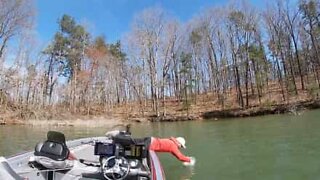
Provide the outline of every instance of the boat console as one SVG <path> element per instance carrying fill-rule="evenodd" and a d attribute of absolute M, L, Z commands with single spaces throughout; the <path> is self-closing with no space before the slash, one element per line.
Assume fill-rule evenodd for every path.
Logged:
<path fill-rule="evenodd" d="M 95 144 L 94 153 L 100 157 L 99 159 L 102 171 L 105 178 L 109 180 L 119 179 L 132 178 L 139 176 L 142 177 L 149 178 L 151 174 L 147 159 L 148 155 L 148 138 L 142 139 L 136 139 L 132 138 L 130 133 L 126 132 L 121 132 L 112 138 L 112 143 L 108 143 L 96 142 Z"/>

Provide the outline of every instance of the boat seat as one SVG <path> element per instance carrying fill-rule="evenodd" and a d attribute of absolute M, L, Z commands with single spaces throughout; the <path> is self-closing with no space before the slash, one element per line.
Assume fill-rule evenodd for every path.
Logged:
<path fill-rule="evenodd" d="M 72 166 L 72 163 L 68 162 L 67 159 L 69 155 L 70 152 L 66 144 L 65 137 L 62 133 L 54 131 L 49 131 L 47 134 L 47 140 L 44 142 L 39 143 L 36 145 L 34 154 L 35 156 L 34 162 L 35 161 L 39 163 L 45 167 L 50 169 L 65 168 Z"/>
<path fill-rule="evenodd" d="M 67 159 L 70 153 L 68 148 L 66 144 L 65 137 L 63 133 L 53 131 L 49 131 L 47 134 L 47 139 L 46 141 L 42 143 L 38 143 L 35 148 L 35 156 L 42 156 L 47 157 L 54 160 L 59 161 L 63 161 Z"/>

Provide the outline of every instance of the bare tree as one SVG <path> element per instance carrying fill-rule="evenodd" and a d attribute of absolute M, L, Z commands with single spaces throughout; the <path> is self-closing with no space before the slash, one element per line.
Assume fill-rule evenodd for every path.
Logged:
<path fill-rule="evenodd" d="M 8 42 L 11 39 L 15 36 L 19 35 L 22 31 L 31 27 L 33 23 L 34 12 L 33 1 L 31 0 L 1 0 L 0 3 L 0 58 L 2 57 Z"/>
<path fill-rule="evenodd" d="M 157 116 L 159 116 L 159 100 L 158 102 L 159 95 L 158 90 L 159 84 L 158 77 L 159 77 L 157 68 L 158 66 L 160 52 L 159 51 L 161 41 L 161 37 L 163 33 L 163 30 L 165 22 L 165 14 L 161 8 L 149 8 L 136 15 L 132 26 L 133 36 L 136 36 L 137 43 L 141 49 L 140 51 L 142 60 L 145 61 L 148 69 L 148 75 L 150 82 L 150 90 L 152 101 L 152 105 L 153 109 Z"/>

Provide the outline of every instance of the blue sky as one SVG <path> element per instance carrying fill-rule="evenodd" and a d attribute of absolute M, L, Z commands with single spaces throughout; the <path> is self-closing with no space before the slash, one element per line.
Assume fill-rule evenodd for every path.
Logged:
<path fill-rule="evenodd" d="M 86 25 L 89 31 L 93 36 L 104 35 L 108 42 L 113 42 L 121 38 L 122 35 L 130 29 L 130 25 L 134 15 L 146 8 L 154 6 L 159 6 L 165 9 L 181 21 L 185 22 L 207 7 L 214 6 L 219 6 L 225 4 L 227 0 L 36 0 L 37 10 L 37 17 L 36 30 L 39 36 L 41 42 L 46 43 L 51 40 L 54 34 L 58 29 L 57 20 L 64 14 L 70 15 L 76 19 L 76 21 Z M 254 4 L 259 4 L 260 0 L 250 0 Z"/>

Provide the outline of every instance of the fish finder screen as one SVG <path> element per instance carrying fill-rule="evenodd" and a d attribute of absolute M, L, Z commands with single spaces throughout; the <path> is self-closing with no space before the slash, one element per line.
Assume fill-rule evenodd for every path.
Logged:
<path fill-rule="evenodd" d="M 115 148 L 114 144 L 100 143 L 96 143 L 95 146 L 94 154 L 97 155 L 110 156 L 114 155 L 114 152 Z"/>
<path fill-rule="evenodd" d="M 140 158 L 142 156 L 142 152 L 143 150 L 142 146 L 136 145 L 132 145 L 130 146 L 126 146 L 125 145 L 123 154 L 125 157 L 134 158 Z"/>

